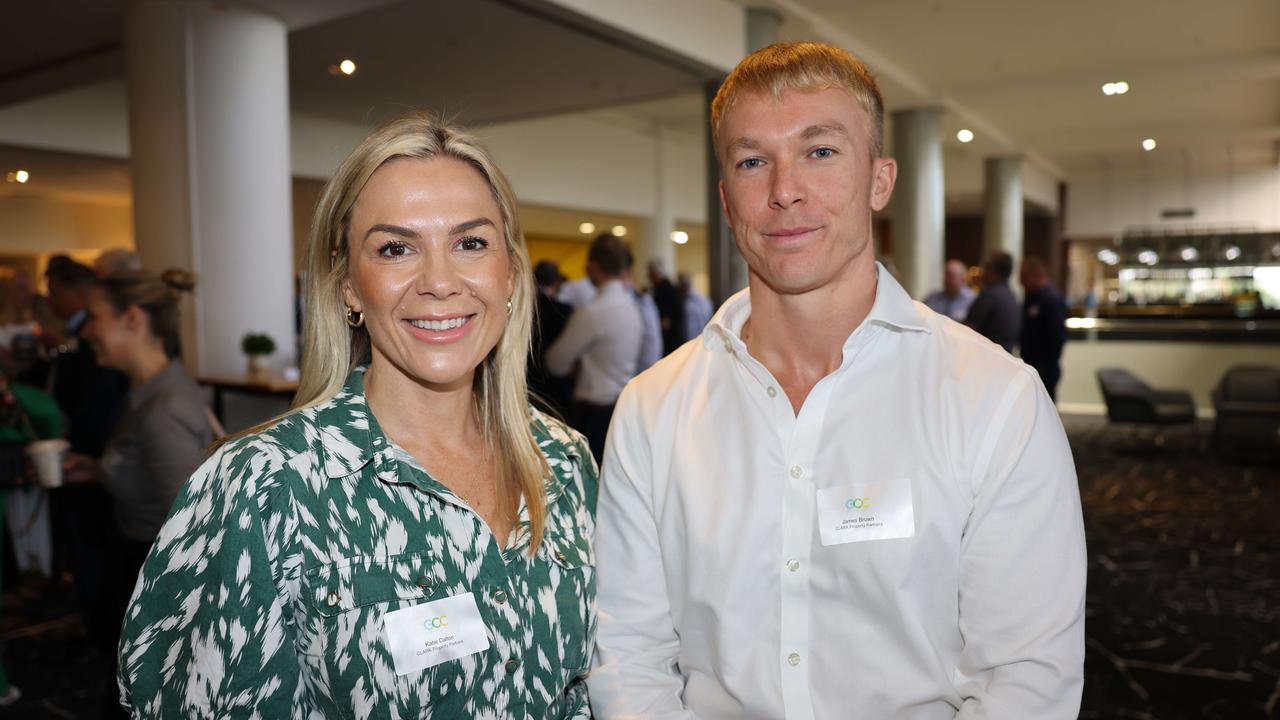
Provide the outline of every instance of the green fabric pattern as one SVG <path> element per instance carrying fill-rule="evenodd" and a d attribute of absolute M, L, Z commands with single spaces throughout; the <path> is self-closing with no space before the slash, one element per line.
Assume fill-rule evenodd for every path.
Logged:
<path fill-rule="evenodd" d="M 526 506 L 506 551 L 501 550 L 478 515 L 384 436 L 363 397 L 363 368 L 352 373 L 343 391 L 327 403 L 289 416 L 272 427 L 223 445 L 187 482 L 145 564 L 128 611 L 120 645 L 120 683 L 125 706 L 138 718 L 590 718 L 585 678 L 594 645 L 596 618 L 593 514 L 586 501 L 596 493 L 597 471 L 583 437 L 535 411 L 532 431 L 553 473 L 546 481 L 548 516 L 544 540 L 531 556 Z M 488 635 L 489 650 L 398 676 L 386 645 L 383 617 L 390 612 L 468 592 L 473 593 Z"/>
<path fill-rule="evenodd" d="M 62 418 L 55 400 L 49 394 L 28 385 L 10 382 L 9 387 L 28 422 L 21 422 L 13 426 L 0 426 L 0 442 L 24 442 L 40 439 L 58 438 L 62 436 Z"/>

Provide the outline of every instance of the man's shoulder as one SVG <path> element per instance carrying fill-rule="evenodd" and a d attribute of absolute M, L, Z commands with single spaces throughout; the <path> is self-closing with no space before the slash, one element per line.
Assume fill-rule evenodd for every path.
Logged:
<path fill-rule="evenodd" d="M 700 333 L 637 375 L 628 382 L 619 401 L 620 405 L 625 400 L 632 402 L 664 397 L 683 392 L 698 378 L 705 369 L 710 360 L 710 352 L 706 346 L 704 336 Z"/>

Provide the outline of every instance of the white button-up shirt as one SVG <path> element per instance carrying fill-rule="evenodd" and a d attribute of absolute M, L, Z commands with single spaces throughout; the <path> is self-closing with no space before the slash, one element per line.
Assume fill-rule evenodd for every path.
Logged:
<path fill-rule="evenodd" d="M 844 343 L 842 365 L 814 386 L 797 416 L 771 372 L 750 356 L 739 334 L 752 309 L 748 290 L 729 299 L 696 342 L 687 344 L 630 383 L 617 404 L 604 458 L 597 537 L 600 620 L 595 668 L 589 680 L 593 709 L 598 718 L 789 718 L 987 718 L 1051 720 L 1077 717 L 1082 686 L 1085 552 L 1080 502 L 1072 458 L 1059 417 L 1034 371 L 975 333 L 914 303 L 882 267 L 872 312 Z M 868 528 L 835 527 L 834 519 L 860 520 L 848 502 L 875 506 Z M 890 539 L 861 539 L 880 530 Z"/>
<path fill-rule="evenodd" d="M 560 337 L 546 352 L 546 367 L 552 375 L 565 376 L 571 373 L 576 362 L 581 362 L 574 390 L 574 399 L 600 405 L 608 405 L 615 402 L 625 384 L 636 375 L 644 329 L 642 316 L 633 292 L 619 280 L 612 280 L 603 284 L 594 298 L 574 310 Z"/>

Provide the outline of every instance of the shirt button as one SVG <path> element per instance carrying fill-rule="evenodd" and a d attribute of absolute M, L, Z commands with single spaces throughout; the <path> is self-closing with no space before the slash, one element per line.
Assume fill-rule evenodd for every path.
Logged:
<path fill-rule="evenodd" d="M 520 660 L 515 658 L 511 658 L 504 663 L 505 670 L 509 673 L 514 673 L 520 666 Z"/>
<path fill-rule="evenodd" d="M 432 586 L 432 580 L 428 577 L 422 576 L 417 579 L 416 583 L 418 587 L 425 591 L 429 591 Z"/>
<path fill-rule="evenodd" d="M 794 667 L 799 665 L 801 659 L 798 653 L 794 652 L 788 655 L 787 660 L 790 665 Z"/>
<path fill-rule="evenodd" d="M 330 607 L 336 607 L 339 603 L 339 596 L 335 593 L 329 593 L 326 598 L 326 604 Z"/>
<path fill-rule="evenodd" d="M 801 478 L 803 474 L 802 468 L 798 465 L 793 465 L 790 469 L 790 474 L 792 478 L 797 479 Z"/>
<path fill-rule="evenodd" d="M 777 391 L 775 387 L 771 386 L 767 388 L 767 393 L 769 397 L 773 398 L 777 396 Z"/>
<path fill-rule="evenodd" d="M 506 592 L 502 589 L 496 589 L 492 594 L 492 600 L 498 604 L 505 604 L 507 600 L 507 596 Z"/>
<path fill-rule="evenodd" d="M 797 559 L 793 558 L 787 561 L 786 565 L 789 571 L 796 572 L 800 567 L 800 563 Z"/>

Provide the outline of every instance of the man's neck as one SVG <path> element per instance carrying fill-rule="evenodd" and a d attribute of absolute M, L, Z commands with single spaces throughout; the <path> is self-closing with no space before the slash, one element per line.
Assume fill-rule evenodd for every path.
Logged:
<path fill-rule="evenodd" d="M 776 293 L 753 273 L 750 278 L 751 296 L 751 314 L 742 330 L 742 338 L 750 354 L 765 366 L 783 386 L 797 415 L 809 391 L 824 377 L 839 368 L 843 360 L 843 348 L 850 335 L 868 316 L 875 300 L 878 283 L 874 261 L 870 258 L 854 263 L 844 278 L 814 291 L 798 294 Z"/>

